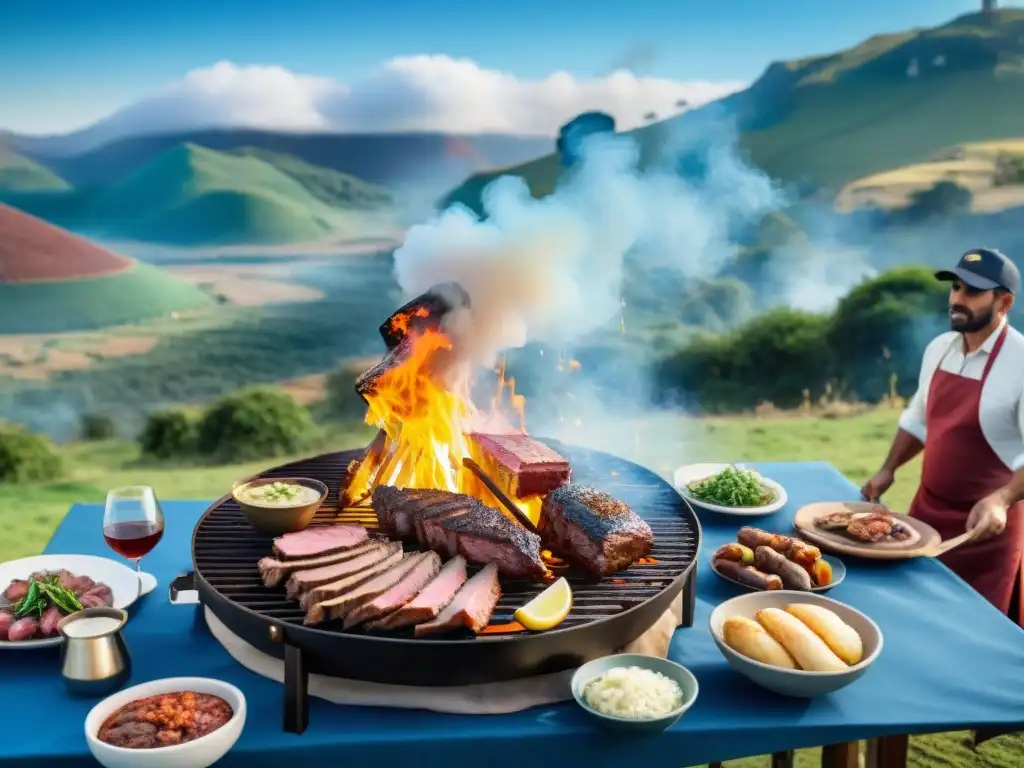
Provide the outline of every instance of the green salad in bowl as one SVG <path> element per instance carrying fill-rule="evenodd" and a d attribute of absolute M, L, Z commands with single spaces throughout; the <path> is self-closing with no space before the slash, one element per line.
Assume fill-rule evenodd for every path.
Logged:
<path fill-rule="evenodd" d="M 688 483 L 686 487 L 690 495 L 697 500 L 721 506 L 734 507 L 762 507 L 773 503 L 778 497 L 777 491 L 764 484 L 762 476 L 751 470 L 728 467 L 717 474 Z"/>

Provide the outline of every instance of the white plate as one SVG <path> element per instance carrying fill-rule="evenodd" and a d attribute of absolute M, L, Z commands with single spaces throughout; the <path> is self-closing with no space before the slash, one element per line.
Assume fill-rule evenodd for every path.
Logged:
<path fill-rule="evenodd" d="M 788 499 L 786 491 L 780 484 L 741 464 L 737 465 L 722 463 L 703 463 L 683 466 L 674 472 L 673 483 L 679 493 L 693 505 L 721 514 L 745 517 L 752 517 L 768 515 L 776 512 L 784 506 Z M 751 471 L 758 475 L 765 486 L 775 491 L 776 499 L 770 504 L 758 507 L 737 507 L 721 506 L 694 498 L 687 487 L 689 483 L 711 477 L 730 467 Z"/>
<path fill-rule="evenodd" d="M 86 555 L 41 555 L 7 562 L 0 564 L 0 594 L 14 579 L 25 579 L 33 573 L 39 571 L 54 571 L 65 569 L 77 576 L 84 575 L 111 588 L 113 595 L 113 607 L 124 610 L 134 603 L 139 595 L 139 581 L 134 570 L 125 565 L 110 559 Z M 59 635 L 54 637 L 20 642 L 0 641 L 0 650 L 51 647 L 60 645 L 64 639 Z M 142 595 L 150 593 L 157 585 L 156 579 L 150 574 L 142 573 Z"/>

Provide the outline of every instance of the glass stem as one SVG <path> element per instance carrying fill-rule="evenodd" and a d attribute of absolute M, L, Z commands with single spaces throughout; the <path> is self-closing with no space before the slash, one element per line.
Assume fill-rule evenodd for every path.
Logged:
<path fill-rule="evenodd" d="M 140 598 L 142 594 L 141 564 L 141 557 L 135 559 L 135 568 L 137 579 L 137 585 L 138 589 L 136 599 Z"/>

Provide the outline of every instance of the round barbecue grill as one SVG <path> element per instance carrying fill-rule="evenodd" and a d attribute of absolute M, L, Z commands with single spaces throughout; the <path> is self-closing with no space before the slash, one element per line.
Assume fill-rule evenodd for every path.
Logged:
<path fill-rule="evenodd" d="M 328 624 L 318 627 L 303 627 L 304 611 L 279 588 L 265 588 L 256 567 L 259 558 L 270 555 L 272 539 L 253 530 L 230 495 L 219 500 L 205 512 L 194 530 L 192 546 L 196 583 L 201 601 L 235 634 L 263 652 L 285 659 L 291 689 L 305 699 L 304 680 L 309 672 L 344 678 L 392 684 L 446 686 L 499 681 L 564 670 L 613 652 L 644 634 L 684 590 L 684 626 L 691 625 L 694 587 L 691 574 L 699 552 L 701 533 L 696 515 L 671 485 L 647 469 L 609 454 L 547 441 L 571 463 L 574 482 L 593 486 L 627 502 L 650 526 L 656 539 L 649 560 L 596 582 L 571 569 L 562 572 L 573 587 L 574 601 L 570 614 L 558 628 L 546 632 L 506 631 L 515 610 L 540 593 L 547 584 L 501 578 L 502 595 L 487 631 L 477 636 L 414 638 L 411 633 L 372 634 Z M 341 508 L 339 486 L 351 461 L 362 456 L 362 451 L 345 451 L 291 463 L 263 473 L 260 477 L 307 477 L 323 481 L 330 490 L 312 525 L 357 521 L 372 531 L 378 526 L 372 509 Z"/>

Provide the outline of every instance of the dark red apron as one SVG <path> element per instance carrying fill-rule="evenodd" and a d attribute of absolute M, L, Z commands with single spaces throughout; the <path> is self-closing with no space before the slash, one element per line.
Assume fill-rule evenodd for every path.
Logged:
<path fill-rule="evenodd" d="M 926 404 L 926 436 L 921 483 L 909 513 L 933 526 L 945 540 L 963 534 L 969 512 L 978 501 L 1006 484 L 1014 474 L 992 449 L 982 431 L 979 418 L 981 394 L 991 368 L 1002 348 L 1008 328 L 1004 327 L 990 353 L 981 380 L 970 379 L 941 369 L 941 360 L 932 378 Z M 1009 510 L 1006 528 L 1002 534 L 980 543 L 968 543 L 942 556 L 941 560 L 1002 612 L 1009 613 L 1015 590 L 1024 584 L 1024 503 L 1018 503 Z M 1017 615 L 1010 617 L 1024 627 L 1024 601 L 1018 600 Z"/>

